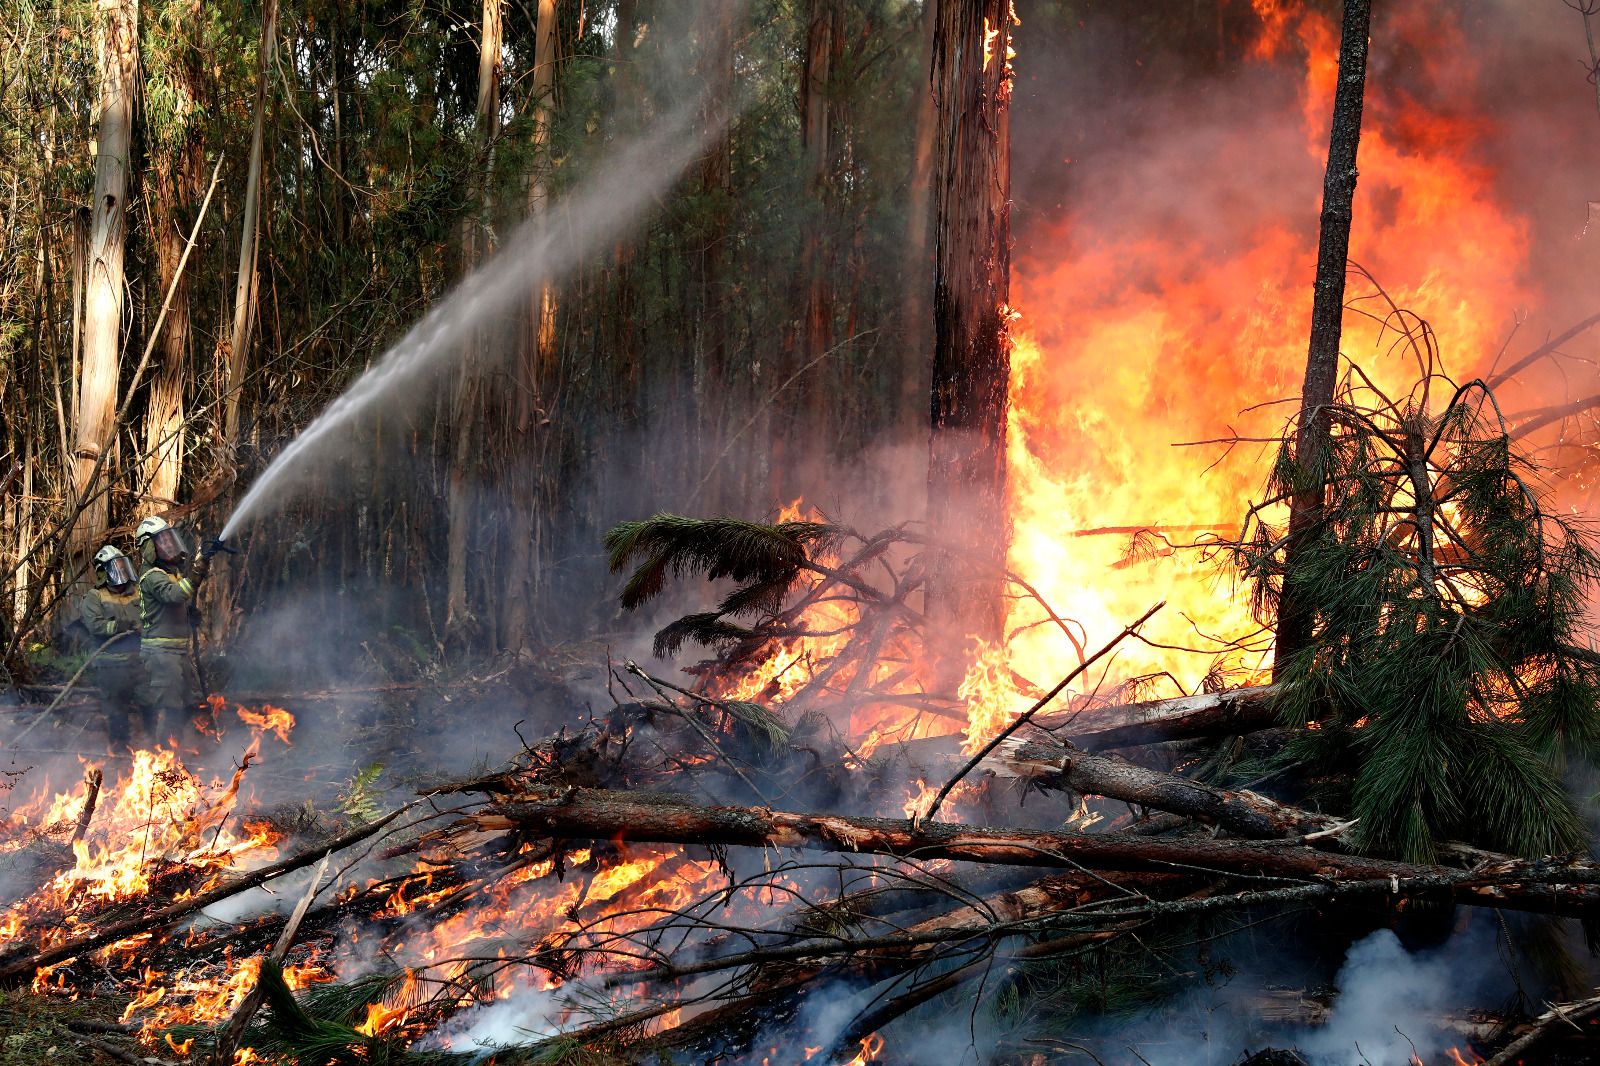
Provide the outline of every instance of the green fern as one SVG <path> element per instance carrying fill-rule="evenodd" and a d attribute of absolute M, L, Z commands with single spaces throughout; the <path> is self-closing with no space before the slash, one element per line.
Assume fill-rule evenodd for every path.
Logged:
<path fill-rule="evenodd" d="M 382 814 L 380 803 L 380 792 L 376 783 L 384 768 L 382 764 L 375 762 L 360 770 L 337 796 L 336 801 L 339 811 L 358 823 L 370 823 Z"/>
<path fill-rule="evenodd" d="M 840 535 L 838 528 L 822 523 L 792 521 L 770 525 L 729 518 L 698 519 L 662 513 L 645 520 L 618 524 L 604 538 L 612 572 L 634 566 L 621 593 L 621 607 L 633 611 L 662 593 L 668 579 L 699 575 L 708 580 L 730 579 L 736 584 L 714 611 L 689 615 L 665 627 L 655 636 L 656 655 L 671 656 L 690 640 L 712 647 L 727 648 L 746 642 L 759 643 L 765 636 L 759 630 L 736 624 L 729 618 L 775 619 L 810 560 L 811 554 L 829 547 Z"/>

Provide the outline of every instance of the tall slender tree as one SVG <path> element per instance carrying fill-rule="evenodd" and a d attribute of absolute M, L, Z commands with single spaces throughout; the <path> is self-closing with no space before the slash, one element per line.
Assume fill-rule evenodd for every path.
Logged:
<path fill-rule="evenodd" d="M 203 178 L 200 112 L 201 64 L 192 4 L 180 1 L 152 11 L 146 22 L 142 51 L 147 81 L 144 108 L 148 164 L 145 183 L 150 235 L 157 261 L 160 293 L 172 290 L 171 306 L 161 332 L 159 361 L 151 378 L 144 425 L 144 498 L 155 507 L 169 507 L 177 501 L 184 456 L 186 362 L 191 333 L 190 276 L 177 272 L 185 241 L 184 213 L 195 201 Z"/>
<path fill-rule="evenodd" d="M 99 462 L 103 450 L 114 444 L 124 307 L 127 193 L 138 61 L 138 0 L 107 0 L 101 6 L 98 42 L 99 106 L 95 150 L 95 180 L 85 292 L 83 359 L 78 385 L 78 418 L 74 457 L 74 488 L 80 500 L 90 500 L 75 528 L 75 543 L 87 549 L 100 539 L 108 522 L 108 507 L 99 485 L 108 465 Z"/>
<path fill-rule="evenodd" d="M 1345 0 L 1329 152 L 1325 176 L 1309 348 L 1293 451 L 1292 494 L 1284 577 L 1278 610 L 1275 674 L 1281 674 L 1284 664 L 1305 649 L 1313 637 L 1315 611 L 1306 582 L 1302 580 L 1302 555 L 1309 542 L 1309 533 L 1324 521 L 1328 484 L 1327 474 L 1333 401 L 1338 373 L 1347 266 L 1357 172 L 1357 157 L 1362 120 L 1372 0 Z"/>
<path fill-rule="evenodd" d="M 1009 312 L 1010 193 L 1009 128 L 1011 14 L 1009 0 L 938 0 L 931 74 L 938 121 L 936 152 L 936 271 L 933 297 L 934 341 L 927 515 L 933 535 L 955 550 L 938 556 L 929 573 L 926 597 L 931 632 L 946 634 L 952 644 L 936 671 L 943 686 L 959 680 L 963 636 L 997 643 L 1003 636 L 1003 579 L 1006 547 L 1005 454 L 1010 357 Z"/>
<path fill-rule="evenodd" d="M 837 398 L 825 387 L 827 377 L 823 359 L 832 342 L 834 307 L 827 231 L 831 205 L 829 191 L 834 152 L 835 107 L 831 98 L 834 64 L 840 47 L 841 15 L 837 0 L 811 0 L 800 97 L 802 116 L 802 145 L 810 218 L 802 239 L 802 278 L 806 290 L 798 356 L 803 415 L 796 423 L 804 437 L 795 443 L 795 453 L 806 466 L 827 466 Z M 815 476 L 802 476 L 802 483 L 809 488 Z"/>
<path fill-rule="evenodd" d="M 259 236 L 264 177 L 265 129 L 269 97 L 269 86 L 276 63 L 278 0 L 263 0 L 256 66 L 256 83 L 251 138 L 242 210 L 240 243 L 231 323 L 222 364 L 224 371 L 221 405 L 223 414 L 219 456 L 223 476 L 232 476 L 239 440 L 244 387 L 257 310 Z M 234 626 L 234 571 L 223 566 L 210 586 L 209 597 L 216 606 L 209 614 L 212 639 L 223 640 Z M 223 509 L 230 509 L 234 495 L 231 489 L 222 496 Z"/>
<path fill-rule="evenodd" d="M 483 386 L 482 335 L 475 331 L 467 341 L 451 404 L 452 441 L 446 480 L 449 529 L 447 536 L 446 629 L 453 643 L 467 637 L 470 608 L 468 581 L 468 549 L 473 523 L 475 466 L 474 444 L 479 438 Z M 480 174 L 477 216 L 464 218 L 461 227 L 461 276 L 468 275 L 491 250 L 492 231 L 488 223 L 492 211 L 490 191 L 494 146 L 499 130 L 503 37 L 503 0 L 482 0 L 477 93 L 475 115 Z"/>
<path fill-rule="evenodd" d="M 243 204 L 240 250 L 235 286 L 232 324 L 226 362 L 227 376 L 223 407 L 225 413 L 223 434 L 224 448 L 228 452 L 237 447 L 243 387 L 256 312 L 257 261 L 264 150 L 264 131 L 268 101 L 268 88 L 275 62 L 278 7 L 277 0 L 263 0 L 257 62 L 257 80 L 252 132 Z"/>
<path fill-rule="evenodd" d="M 698 446 L 709 453 L 720 446 L 721 427 L 726 423 L 729 407 L 725 384 L 729 370 L 731 280 L 727 275 L 730 258 L 733 141 L 728 119 L 733 105 L 734 43 L 738 13 L 742 5 L 732 0 L 716 0 L 705 5 L 699 16 L 699 69 L 704 86 L 702 122 L 709 142 L 699 166 L 699 188 L 706 205 L 697 259 L 695 294 L 698 300 L 698 340 L 693 371 L 695 420 L 699 437 Z M 719 477 L 706 487 L 706 501 L 713 507 L 722 507 L 723 487 Z"/>
<path fill-rule="evenodd" d="M 924 416 L 928 384 L 928 341 L 931 335 L 930 297 L 932 288 L 932 268 L 927 251 L 932 217 L 930 202 L 934 176 L 934 154 L 938 115 L 931 86 L 926 79 L 930 71 L 938 4 L 929 1 L 922 6 L 918 27 L 919 46 L 917 68 L 923 76 L 914 95 L 916 119 L 911 166 L 907 175 L 905 252 L 903 269 L 906 281 L 903 302 L 902 346 L 905 355 L 897 423 L 908 440 L 928 431 Z"/>

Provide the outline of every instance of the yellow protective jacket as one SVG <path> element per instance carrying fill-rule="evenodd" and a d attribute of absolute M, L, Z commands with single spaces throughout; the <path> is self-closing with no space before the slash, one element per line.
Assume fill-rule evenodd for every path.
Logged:
<path fill-rule="evenodd" d="M 139 581 L 143 646 L 158 648 L 188 648 L 190 640 L 189 607 L 194 597 L 194 588 L 187 578 L 173 574 L 157 566 L 149 566 L 141 575 Z"/>

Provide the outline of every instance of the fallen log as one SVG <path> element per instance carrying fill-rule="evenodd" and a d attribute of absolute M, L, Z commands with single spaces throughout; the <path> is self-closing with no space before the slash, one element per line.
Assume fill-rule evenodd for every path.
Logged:
<path fill-rule="evenodd" d="M 1077 748 L 1091 752 L 1169 742 L 1246 734 L 1277 726 L 1276 701 L 1280 687 L 1268 685 L 1154 701 L 1104 706 L 1091 705 L 1035 717 L 1030 725 L 1072 743 Z M 958 755 L 961 737 L 954 734 L 884 745 L 882 756 L 903 758 L 914 766 L 941 766 Z M 1003 775 L 1003 763 L 985 764 Z"/>
<path fill-rule="evenodd" d="M 493 804 L 463 821 L 487 833 L 517 828 L 529 837 L 787 848 L 1042 867 L 1062 867 L 1109 871 L 1172 871 L 1311 882 L 1339 887 L 1347 883 L 1390 884 L 1394 895 L 1427 895 L 1472 904 L 1575 916 L 1600 915 L 1600 864 L 1530 860 L 1465 871 L 1328 852 L 1298 844 L 1183 838 L 1149 838 L 1120 833 L 1086 834 L 929 823 L 914 829 L 904 820 L 776 811 L 764 808 L 697 806 L 683 796 L 577 789 L 554 790 L 510 803 Z"/>
<path fill-rule="evenodd" d="M 1146 768 L 1115 756 L 1099 755 L 1047 740 L 1015 741 L 995 752 L 1009 774 L 1046 789 L 1069 790 L 1082 795 L 1102 796 L 1197 819 L 1221 827 L 1240 836 L 1255 839 L 1278 839 L 1334 833 L 1342 823 L 1329 816 L 1291 807 L 1250 791 L 1221 789 L 1170 773 Z"/>
<path fill-rule="evenodd" d="M 1556 1005 L 1535 1020 L 1531 1029 L 1516 1039 L 1487 1061 L 1483 1066 L 1514 1066 L 1519 1063 L 1534 1061 L 1528 1058 L 1528 1052 L 1539 1043 L 1553 1037 L 1560 1030 L 1570 1030 L 1589 1040 L 1594 1039 L 1597 1018 L 1600 1014 L 1600 995 L 1579 1002 Z"/>
<path fill-rule="evenodd" d="M 1064 737 L 1083 750 L 1092 751 L 1177 740 L 1243 734 L 1277 724 L 1276 702 L 1281 689 L 1277 684 L 1169 699 L 1101 707 L 1089 707 L 1036 718 L 1036 726 Z"/>

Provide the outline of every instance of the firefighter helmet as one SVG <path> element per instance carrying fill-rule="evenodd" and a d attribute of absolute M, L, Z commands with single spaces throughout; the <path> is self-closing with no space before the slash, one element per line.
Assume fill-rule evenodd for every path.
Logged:
<path fill-rule="evenodd" d="M 107 584 L 119 592 L 126 588 L 136 580 L 134 568 L 127 556 L 114 546 L 105 544 L 94 556 L 94 562 Z"/>
<path fill-rule="evenodd" d="M 178 562 L 188 553 L 176 530 L 164 519 L 158 516 L 150 516 L 141 521 L 136 530 L 136 540 L 142 552 L 147 542 L 151 547 L 154 558 L 150 560 L 170 564 Z"/>

